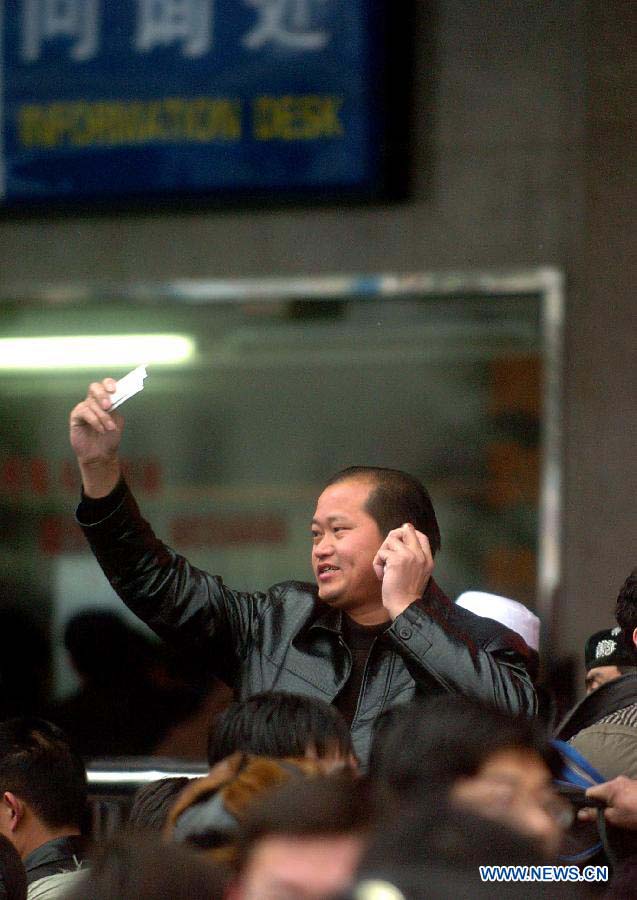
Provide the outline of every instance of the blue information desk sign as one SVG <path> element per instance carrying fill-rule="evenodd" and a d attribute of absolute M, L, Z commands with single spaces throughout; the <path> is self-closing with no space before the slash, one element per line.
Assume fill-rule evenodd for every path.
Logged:
<path fill-rule="evenodd" d="M 386 129 L 384 100 L 386 55 L 383 0 L 3 0 L 0 39 L 0 206 L 69 204 L 137 198 L 230 197 L 275 199 L 297 194 L 303 196 L 372 195 L 382 191 Z"/>

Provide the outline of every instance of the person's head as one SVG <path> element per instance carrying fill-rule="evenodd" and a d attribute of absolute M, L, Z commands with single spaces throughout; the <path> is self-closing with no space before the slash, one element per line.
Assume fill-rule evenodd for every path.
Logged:
<path fill-rule="evenodd" d="M 217 715 L 210 728 L 208 740 L 208 762 L 211 767 L 237 751 L 276 758 L 295 757 L 308 757 L 351 766 L 356 760 L 348 727 L 341 714 L 334 707 L 319 699 L 283 692 L 264 692 L 234 703 Z"/>
<path fill-rule="evenodd" d="M 17 850 L 8 838 L 0 834 L 0 900 L 27 900 L 27 878 L 24 866 Z"/>
<path fill-rule="evenodd" d="M 481 591 L 465 591 L 456 600 L 457 605 L 481 617 L 487 617 L 500 623 L 521 637 L 527 646 L 526 668 L 533 681 L 537 680 L 539 669 L 540 619 L 520 602 L 513 599 Z"/>
<path fill-rule="evenodd" d="M 365 784 L 338 775 L 308 780 L 299 790 L 299 784 L 290 782 L 267 795 L 251 809 L 242 826 L 240 835 L 238 875 L 229 892 L 231 900 L 245 900 L 256 897 L 275 897 L 290 900 L 317 900 L 340 893 L 348 888 L 365 845 L 373 818 Z"/>
<path fill-rule="evenodd" d="M 585 665 L 586 671 L 585 682 L 587 695 L 591 693 L 605 683 L 615 680 L 624 674 L 637 673 L 637 649 L 626 648 L 620 626 L 610 629 L 606 629 L 596 632 L 588 638 L 585 647 Z"/>
<path fill-rule="evenodd" d="M 169 811 L 163 833 L 165 838 L 187 843 L 209 851 L 217 862 L 232 866 L 236 857 L 236 841 L 240 825 L 252 806 L 264 795 L 290 780 L 300 787 L 305 785 L 307 779 L 323 775 L 320 762 L 308 759 L 274 759 L 262 756 L 252 756 L 238 752 L 215 765 L 208 775 L 191 781 L 181 792 Z"/>
<path fill-rule="evenodd" d="M 449 796 L 454 805 L 467 809 L 490 820 L 501 822 L 514 830 L 535 840 L 548 856 L 556 855 L 566 828 L 571 824 L 572 814 L 570 807 L 556 794 L 552 785 L 552 773 L 542 756 L 534 748 L 518 745 L 496 751 L 487 756 L 474 774 L 458 778 L 452 788 Z"/>
<path fill-rule="evenodd" d="M 546 860 L 532 841 L 498 822 L 492 822 L 440 800 L 434 803 L 425 797 L 416 806 L 385 817 L 376 827 L 358 868 L 355 887 L 349 896 L 354 900 L 378 900 L 382 898 L 409 898 L 413 900 L 429 900 L 433 898 L 469 897 L 490 900 L 494 895 L 494 885 L 481 882 L 479 871 L 480 865 L 543 865 Z M 520 896 L 531 897 L 555 897 L 554 885 L 544 893 L 542 885 L 532 884 L 533 891 Z M 498 884 L 497 896 L 508 896 L 505 884 Z"/>
<path fill-rule="evenodd" d="M 69 900 L 110 900 L 114 898 L 133 897 L 140 900 L 221 900 L 224 896 L 224 876 L 213 864 L 200 853 L 178 845 L 161 843 L 156 835 L 120 833 L 112 838 L 97 851 L 90 867 L 82 876 L 73 890 L 64 896 Z"/>
<path fill-rule="evenodd" d="M 190 783 L 190 779 L 184 776 L 176 776 L 159 779 L 143 786 L 135 793 L 128 817 L 128 827 L 135 829 L 143 829 L 161 832 L 166 822 L 168 813 L 181 791 Z"/>
<path fill-rule="evenodd" d="M 616 603 L 616 621 L 621 629 L 624 647 L 637 653 L 637 568 L 635 568 L 626 579 L 619 592 Z"/>
<path fill-rule="evenodd" d="M 312 523 L 312 562 L 320 599 L 335 607 L 349 610 L 378 606 L 381 602 L 381 587 L 372 565 L 374 557 L 389 531 L 410 523 L 427 537 L 434 555 L 440 549 L 440 532 L 429 494 L 419 481 L 406 473 L 386 468 L 357 466 L 342 470 L 330 479 L 318 499 Z"/>
<path fill-rule="evenodd" d="M 408 804 L 425 794 L 447 797 L 485 817 L 497 819 L 535 838 L 549 854 L 555 850 L 565 824 L 568 810 L 554 793 L 551 782 L 560 770 L 559 756 L 546 740 L 539 726 L 527 718 L 513 718 L 463 697 L 444 694 L 425 702 L 390 711 L 388 722 L 381 721 L 373 742 L 369 774 L 380 793 L 395 805 Z"/>
<path fill-rule="evenodd" d="M 0 723 L 0 833 L 9 838 L 23 858 L 37 846 L 57 836 L 80 833 L 87 797 L 86 771 L 81 758 L 73 751 L 61 730 L 51 723 L 37 719 L 11 719 Z"/>
<path fill-rule="evenodd" d="M 134 629 L 117 613 L 106 609 L 89 609 L 78 613 L 70 619 L 65 628 L 64 644 L 75 669 L 82 680 L 93 683 L 120 681 L 131 678 L 133 672 L 136 677 L 148 670 L 153 654 L 152 644 L 140 632 Z"/>

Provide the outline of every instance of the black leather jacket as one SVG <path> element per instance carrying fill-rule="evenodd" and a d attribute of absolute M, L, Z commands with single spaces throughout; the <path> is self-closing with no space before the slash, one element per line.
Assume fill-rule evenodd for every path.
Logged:
<path fill-rule="evenodd" d="M 123 481 L 107 499 L 81 502 L 77 515 L 93 551 L 110 582 L 127 606 L 163 639 L 192 653 L 196 649 L 205 651 L 215 674 L 232 686 L 241 699 L 263 690 L 281 690 L 313 696 L 332 703 L 344 686 L 351 671 L 351 655 L 342 635 L 342 613 L 318 601 L 316 585 L 294 581 L 280 583 L 261 593 L 237 592 L 227 587 L 220 578 L 196 568 L 156 538 Z M 374 643 L 370 652 L 351 731 L 355 749 L 363 764 L 367 760 L 374 721 L 384 709 L 413 699 L 415 695 L 445 691 L 468 695 L 512 713 L 535 713 L 535 692 L 525 667 L 529 651 L 523 639 L 499 624 L 453 605 L 431 578 L 421 600 L 410 605 Z"/>

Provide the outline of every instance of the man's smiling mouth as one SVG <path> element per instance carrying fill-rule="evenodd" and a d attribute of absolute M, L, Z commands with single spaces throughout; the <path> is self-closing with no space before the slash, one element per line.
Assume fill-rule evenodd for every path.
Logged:
<path fill-rule="evenodd" d="M 326 578 L 335 572 L 339 571 L 338 567 L 334 566 L 330 564 L 320 564 L 317 569 L 317 575 L 319 579 Z"/>

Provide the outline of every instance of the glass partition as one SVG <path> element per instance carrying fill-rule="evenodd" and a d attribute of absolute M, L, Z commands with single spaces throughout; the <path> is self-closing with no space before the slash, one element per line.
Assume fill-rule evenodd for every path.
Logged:
<path fill-rule="evenodd" d="M 72 366 L 71 349 L 58 367 L 48 368 L 42 344 L 31 359 L 28 345 L 18 345 L 17 358 L 9 367 L 9 344 L 0 355 L 3 437 L 0 455 L 0 507 L 4 526 L 1 551 L 5 601 L 30 607 L 55 637 L 55 690 L 63 694 L 73 683 L 58 642 L 66 621 L 77 609 L 95 605 L 120 606 L 85 546 L 73 516 L 80 486 L 67 437 L 67 415 L 90 381 L 148 363 L 145 389 L 123 407 L 126 423 L 123 448 L 130 485 L 158 534 L 198 565 L 223 576 L 233 588 L 258 589 L 288 578 L 311 579 L 309 523 L 321 484 L 336 470 L 354 464 L 388 465 L 421 477 L 432 495 L 442 531 L 442 549 L 436 564 L 436 579 L 451 597 L 473 588 L 513 596 L 540 611 L 549 637 L 552 595 L 559 575 L 559 382 L 562 294 L 559 274 L 548 269 L 507 275 L 423 275 L 109 286 L 51 286 L 17 292 L 3 300 L 2 339 L 137 335 L 140 352 L 120 365 Z M 143 335 L 184 335 L 192 341 L 192 355 L 178 363 L 153 363 L 141 343 Z"/>

